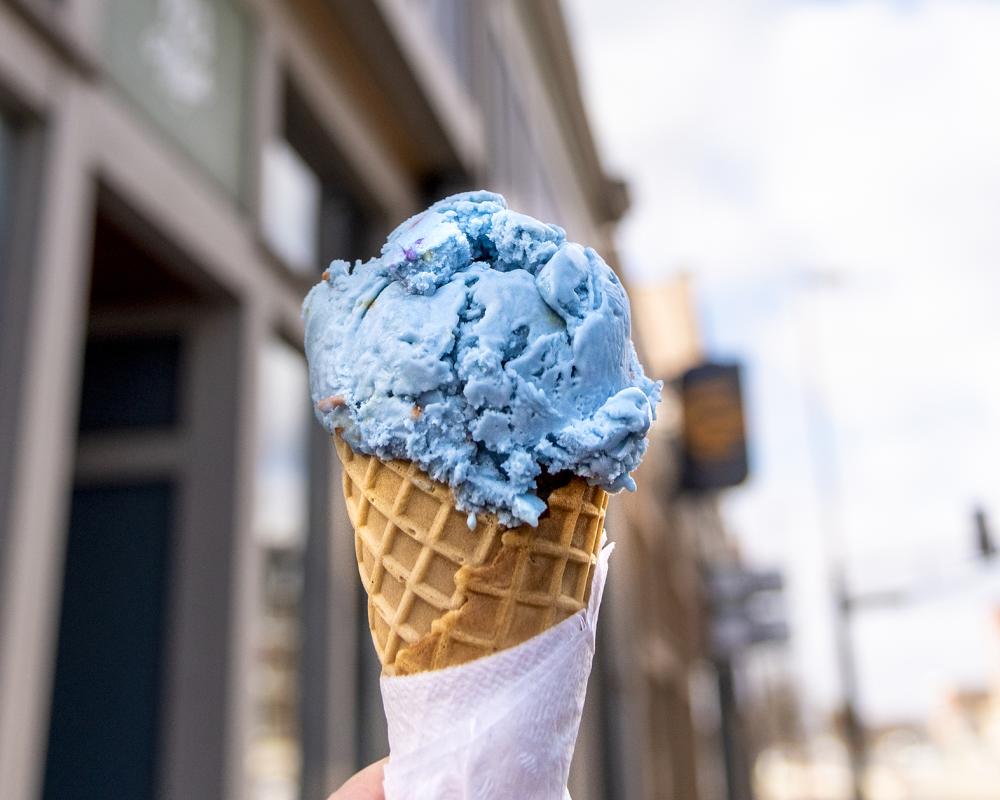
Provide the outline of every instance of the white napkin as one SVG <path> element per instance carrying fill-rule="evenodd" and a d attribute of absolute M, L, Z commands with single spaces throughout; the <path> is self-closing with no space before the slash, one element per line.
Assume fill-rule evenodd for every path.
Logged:
<path fill-rule="evenodd" d="M 602 543 L 594 576 L 588 608 L 521 645 L 457 667 L 402 677 L 382 677 L 381 683 L 390 747 L 384 785 L 386 800 L 570 800 L 566 784 L 579 727 L 594 650 L 596 627 L 609 557 L 615 545 Z"/>

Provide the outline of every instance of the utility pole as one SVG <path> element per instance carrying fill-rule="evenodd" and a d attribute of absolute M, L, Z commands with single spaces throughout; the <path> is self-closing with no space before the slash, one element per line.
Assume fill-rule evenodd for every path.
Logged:
<path fill-rule="evenodd" d="M 842 701 L 844 741 L 850 767 L 852 800 L 865 800 L 864 776 L 867 763 L 867 742 L 860 712 L 858 669 L 852 631 L 853 613 L 863 605 L 898 601 L 898 594 L 890 592 L 868 597 L 855 597 L 851 594 L 847 574 L 844 529 L 841 517 L 841 487 L 834 443 L 829 433 L 830 419 L 824 419 L 821 398 L 825 395 L 824 352 L 819 333 L 798 314 L 800 333 L 799 340 L 803 382 L 803 393 L 817 492 L 823 504 L 821 522 L 829 560 L 829 571 L 834 602 L 834 638 Z M 977 507 L 974 511 L 976 546 L 980 559 L 987 562 L 995 558 L 998 552 L 985 511 Z M 817 273 L 808 276 L 807 288 L 824 289 L 840 285 L 836 275 Z M 813 386 L 807 385 L 811 376 Z"/>
<path fill-rule="evenodd" d="M 738 564 L 716 565 L 708 570 L 706 584 L 709 607 L 709 643 L 717 679 L 720 714 L 720 729 L 727 788 L 727 800 L 753 800 L 753 790 L 750 742 L 741 711 L 736 684 L 736 660 L 756 645 L 787 641 L 788 628 L 780 602 L 784 586 L 783 574 L 775 570 L 751 569 Z M 770 598 L 772 602 L 759 603 Z"/>
<path fill-rule="evenodd" d="M 841 564 L 834 567 L 834 589 L 836 602 L 835 623 L 836 646 L 843 702 L 843 721 L 845 742 L 849 758 L 853 800 L 864 800 L 863 778 L 866 764 L 866 748 L 865 735 L 858 709 L 858 680 L 851 624 L 853 608 L 845 573 Z"/>
<path fill-rule="evenodd" d="M 853 609 L 848 586 L 843 523 L 841 517 L 841 485 L 834 444 L 829 434 L 830 420 L 824 418 L 821 399 L 826 393 L 823 357 L 824 353 L 819 334 L 810 323 L 806 323 L 799 312 L 796 316 L 800 326 L 799 352 L 803 384 L 803 397 L 817 492 L 822 505 L 820 514 L 823 536 L 828 552 L 829 572 L 834 603 L 834 640 L 841 692 L 845 742 L 851 774 L 852 800 L 865 800 L 864 773 L 867 758 L 865 734 L 859 710 L 859 685 L 851 622 Z M 840 286 L 840 277 L 834 273 L 815 272 L 804 274 L 808 281 L 803 288 L 819 290 Z"/>
<path fill-rule="evenodd" d="M 974 510 L 974 521 L 976 541 L 976 549 L 978 557 L 983 561 L 989 561 L 995 558 L 997 554 L 997 549 L 985 510 L 981 507 L 977 506 Z"/>
<path fill-rule="evenodd" d="M 747 739 L 736 693 L 734 668 L 730 657 L 723 657 L 715 660 L 714 664 L 716 673 L 720 707 L 720 727 L 727 792 L 727 800 L 753 800 L 752 781 L 751 776 L 752 772 L 747 745 Z"/>
<path fill-rule="evenodd" d="M 920 601 L 928 592 L 928 587 L 918 584 L 909 589 L 894 588 L 851 594 L 841 562 L 833 567 L 836 599 L 836 626 L 837 652 L 844 702 L 843 714 L 844 733 L 851 766 L 852 780 L 852 792 L 854 800 L 863 800 L 864 788 L 861 781 L 866 766 L 866 751 L 863 727 L 857 711 L 858 687 L 855 656 L 851 631 L 851 622 L 856 611 L 874 608 L 897 607 L 905 603 Z M 990 563 L 997 557 L 998 551 L 986 512 L 981 506 L 973 508 L 973 525 L 975 556 L 981 562 Z M 959 574 L 956 580 L 929 589 L 933 594 L 968 585 L 969 575 Z"/>

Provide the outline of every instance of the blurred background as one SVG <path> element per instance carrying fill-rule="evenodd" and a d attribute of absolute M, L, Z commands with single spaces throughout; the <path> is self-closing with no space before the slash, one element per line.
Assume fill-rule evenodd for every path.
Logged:
<path fill-rule="evenodd" d="M 309 407 L 299 304 L 330 258 L 369 258 L 397 222 L 449 192 L 484 186 L 504 193 L 512 207 L 565 226 L 571 239 L 595 245 L 630 286 L 634 336 L 645 365 L 667 385 L 636 494 L 613 499 L 607 525 L 617 545 L 570 789 L 575 800 L 974 800 L 1000 797 L 1000 581 L 993 519 L 1000 513 L 1000 319 L 995 310 L 1000 291 L 1000 5 L 972 0 L 699 0 L 0 0 L 0 794 L 4 799 L 119 798 L 321 799 L 355 770 L 387 752 L 378 681 L 335 458 Z"/>

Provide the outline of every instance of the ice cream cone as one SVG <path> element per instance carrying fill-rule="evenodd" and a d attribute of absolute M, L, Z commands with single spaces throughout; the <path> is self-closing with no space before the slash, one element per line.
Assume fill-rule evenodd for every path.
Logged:
<path fill-rule="evenodd" d="M 369 628 L 385 674 L 402 675 L 458 665 L 523 642 L 586 607 L 608 499 L 607 492 L 576 477 L 552 490 L 537 527 L 504 528 L 494 516 L 480 513 L 475 530 L 468 529 L 467 514 L 456 509 L 450 488 L 433 480 L 411 462 L 387 461 L 355 452 L 338 436 L 333 437 L 343 468 L 343 487 L 348 513 L 355 532 L 356 557 L 368 600 Z"/>

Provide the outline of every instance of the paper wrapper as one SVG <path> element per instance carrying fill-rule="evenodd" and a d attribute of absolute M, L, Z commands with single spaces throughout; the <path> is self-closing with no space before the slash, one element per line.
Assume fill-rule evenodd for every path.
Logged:
<path fill-rule="evenodd" d="M 385 800 L 568 800 L 567 780 L 582 713 L 595 645 L 596 627 L 609 557 L 614 545 L 605 543 L 600 551 L 587 608 L 520 645 L 457 667 L 399 677 L 382 677 L 381 688 L 388 725 L 390 756 L 385 772 Z"/>

